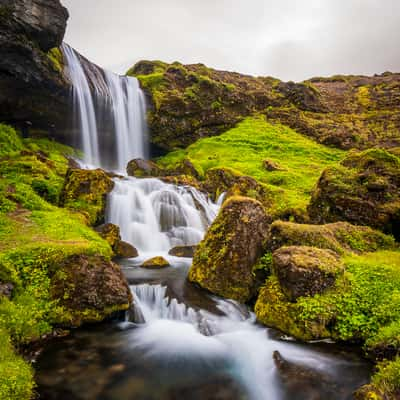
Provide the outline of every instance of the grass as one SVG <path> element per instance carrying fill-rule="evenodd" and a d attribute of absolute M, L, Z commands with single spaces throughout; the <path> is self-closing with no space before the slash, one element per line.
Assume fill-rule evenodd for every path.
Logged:
<path fill-rule="evenodd" d="M 165 168 L 172 168 L 186 158 L 192 162 L 201 175 L 211 168 L 229 167 L 244 175 L 248 175 L 267 185 L 276 192 L 277 208 L 295 207 L 305 209 L 310 197 L 311 190 L 317 181 L 323 169 L 340 161 L 344 157 L 345 152 L 318 144 L 287 127 L 268 123 L 263 117 L 252 117 L 246 119 L 235 127 L 219 136 L 201 139 L 184 150 L 179 150 L 168 154 L 158 160 L 158 164 Z M 281 170 L 273 171 L 267 171 L 264 167 L 262 162 L 267 159 L 278 164 Z"/>

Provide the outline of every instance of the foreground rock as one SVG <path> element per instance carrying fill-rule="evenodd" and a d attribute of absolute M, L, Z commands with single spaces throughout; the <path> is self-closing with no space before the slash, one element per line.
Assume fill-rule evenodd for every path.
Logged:
<path fill-rule="evenodd" d="M 331 167 L 325 170 L 319 180 L 308 209 L 312 221 L 316 223 L 325 223 L 343 220 L 358 225 L 367 225 L 391 234 L 400 240 L 400 160 L 397 156 L 380 149 L 373 149 L 358 153 L 352 153 L 337 167 Z"/>
<path fill-rule="evenodd" d="M 197 248 L 197 246 L 175 246 L 175 247 L 169 250 L 168 254 L 173 256 L 180 257 L 192 258 Z"/>
<path fill-rule="evenodd" d="M 327 289 L 333 286 L 338 276 L 343 273 L 344 268 L 337 254 L 330 250 L 324 250 L 316 248 L 304 246 L 291 246 L 289 247 L 283 247 L 273 253 L 273 268 L 283 292 L 290 301 L 294 301 L 298 298 L 304 296 L 312 296 L 323 293 Z"/>
<path fill-rule="evenodd" d="M 146 260 L 141 266 L 142 268 L 151 269 L 160 269 L 165 268 L 170 266 L 169 262 L 167 260 L 160 256 L 159 256 Z"/>
<path fill-rule="evenodd" d="M 348 252 L 371 252 L 380 249 L 390 249 L 394 247 L 394 242 L 393 238 L 382 233 L 365 226 L 356 226 L 346 222 L 340 222 L 322 225 L 300 224 L 278 220 L 271 224 L 267 246 L 270 251 L 274 251 L 283 246 L 310 246 L 325 249 L 329 249 L 341 254 Z"/>
<path fill-rule="evenodd" d="M 104 239 L 109 243 L 114 252 L 117 257 L 126 258 L 132 258 L 138 256 L 138 252 L 136 248 L 130 244 L 121 240 L 120 231 L 119 227 L 116 225 L 111 223 L 107 223 L 94 228 L 100 235 Z"/>
<path fill-rule="evenodd" d="M 195 253 L 192 266 L 189 272 L 189 280 L 218 295 L 244 302 L 248 301 L 255 293 L 257 283 L 252 268 L 262 254 L 269 224 L 269 219 L 260 203 L 254 199 L 236 196 L 230 199 L 224 204 L 219 214 L 207 232 L 205 237 L 198 247 Z"/>
<path fill-rule="evenodd" d="M 91 256 L 75 255 L 66 259 L 57 269 L 51 279 L 51 291 L 53 299 L 59 299 L 59 304 L 64 307 L 63 322 L 67 325 L 78 326 L 84 323 L 88 323 L 100 321 L 120 311 L 124 311 L 128 309 L 132 301 L 132 296 L 127 282 L 119 266 L 111 262 L 100 256 Z"/>
<path fill-rule="evenodd" d="M 87 212 L 88 218 L 88 222 L 92 225 L 101 224 L 104 220 L 107 194 L 113 189 L 114 183 L 103 170 L 99 169 L 93 170 L 73 169 L 69 169 L 66 175 L 63 189 L 60 198 L 60 205 L 74 210 Z"/>

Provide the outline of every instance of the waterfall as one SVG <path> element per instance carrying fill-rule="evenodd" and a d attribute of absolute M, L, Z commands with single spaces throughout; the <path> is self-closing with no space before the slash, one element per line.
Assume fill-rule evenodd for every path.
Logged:
<path fill-rule="evenodd" d="M 73 95 L 75 114 L 78 119 L 81 146 L 84 153 L 84 164 L 89 167 L 111 168 L 116 172 L 124 174 L 128 162 L 135 158 L 148 158 L 147 129 L 145 118 L 146 112 L 145 98 L 137 79 L 133 77 L 120 76 L 108 71 L 103 70 L 88 62 L 67 44 L 63 44 L 62 48 L 68 69 L 68 74 L 73 87 Z M 111 123 L 111 128 L 103 128 Z"/>
<path fill-rule="evenodd" d="M 166 252 L 172 247 L 179 245 L 195 245 L 203 238 L 205 231 L 217 214 L 219 206 L 210 201 L 206 195 L 189 186 L 177 186 L 165 183 L 160 180 L 154 178 L 138 179 L 125 177 L 125 179 L 115 179 L 115 187 L 109 198 L 107 214 L 107 221 L 119 225 L 122 239 L 134 245 L 139 251 L 147 253 L 158 252 Z"/>
<path fill-rule="evenodd" d="M 88 165 L 100 165 L 99 148 L 97 127 L 95 109 L 92 95 L 86 75 L 82 66 L 76 53 L 72 48 L 65 44 L 62 44 L 62 49 L 68 64 L 69 72 L 69 76 L 72 82 L 73 90 L 74 112 L 78 115 L 82 141 L 82 149 L 84 153 L 84 162 Z"/>

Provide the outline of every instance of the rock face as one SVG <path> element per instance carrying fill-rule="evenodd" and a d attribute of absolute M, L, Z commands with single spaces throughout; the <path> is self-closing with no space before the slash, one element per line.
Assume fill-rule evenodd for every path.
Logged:
<path fill-rule="evenodd" d="M 69 84 L 63 74 L 63 62 L 61 52 L 56 48 L 61 45 L 65 31 L 68 13 L 58 0 L 0 0 L 0 120 L 16 124 L 26 129 L 28 120 L 31 130 L 45 131 L 53 135 L 55 129 L 66 122 L 66 111 L 69 106 Z"/>
<path fill-rule="evenodd" d="M 323 293 L 327 289 L 333 286 L 338 275 L 344 272 L 343 266 L 337 254 L 330 250 L 324 250 L 316 248 L 304 246 L 291 246 L 287 247 L 283 247 L 273 253 L 273 269 L 275 274 L 284 293 L 290 301 L 294 301 L 298 298 L 304 296 L 312 296 Z"/>
<path fill-rule="evenodd" d="M 93 170 L 69 169 L 66 175 L 64 186 L 60 198 L 60 205 L 72 209 L 79 211 L 83 211 L 87 213 L 90 224 L 94 225 L 103 223 L 106 204 L 106 196 L 114 188 L 114 183 L 106 174 L 103 170 L 99 169 Z"/>
<path fill-rule="evenodd" d="M 153 177 L 162 175 L 162 172 L 158 165 L 153 162 L 149 160 L 139 159 L 134 159 L 129 162 L 127 168 L 127 172 L 129 176 L 140 177 Z"/>
<path fill-rule="evenodd" d="M 119 266 L 99 256 L 90 256 L 76 255 L 68 258 L 60 265 L 51 280 L 51 289 L 53 298 L 60 299 L 60 303 L 65 309 L 64 317 L 65 315 L 66 323 L 78 326 L 85 323 L 100 321 L 107 317 L 119 311 L 123 311 L 128 309 L 132 300 L 132 296 L 127 282 Z"/>
<path fill-rule="evenodd" d="M 389 249 L 393 248 L 394 244 L 393 238 L 382 233 L 365 226 L 356 226 L 346 222 L 340 222 L 323 225 L 300 224 L 278 220 L 271 224 L 267 246 L 270 251 L 274 251 L 283 246 L 309 246 L 332 250 L 340 254 L 350 251 L 355 252 L 371 252 L 380 249 Z"/>
<path fill-rule="evenodd" d="M 167 260 L 160 256 L 155 256 L 157 257 L 154 257 L 145 261 L 141 266 L 142 268 L 153 269 L 159 269 L 171 266 Z"/>
<path fill-rule="evenodd" d="M 343 220 L 359 225 L 366 225 L 382 230 L 387 233 L 391 233 L 400 240 L 400 159 L 396 156 L 381 149 L 371 149 L 360 153 L 353 152 L 343 161 L 339 167 L 332 167 L 325 170 L 319 180 L 308 209 L 311 219 L 316 223 L 333 222 Z"/>
<path fill-rule="evenodd" d="M 269 220 L 260 202 L 250 198 L 237 196 L 231 198 L 223 205 L 218 216 L 207 232 L 205 237 L 198 247 L 195 253 L 192 266 L 189 272 L 189 280 L 216 294 L 243 302 L 248 301 L 255 293 L 256 279 L 252 269 L 262 254 L 269 224 Z"/>
<path fill-rule="evenodd" d="M 230 128 L 243 118 L 255 112 L 264 112 L 269 120 L 284 124 L 322 143 L 346 149 L 353 148 L 363 149 L 377 145 L 387 148 L 400 146 L 400 99 L 397 94 L 400 88 L 400 74 L 386 73 L 372 77 L 358 76 L 337 76 L 330 78 L 316 78 L 300 83 L 284 82 L 268 77 L 253 77 L 237 73 L 215 70 L 202 64 L 183 65 L 179 63 L 168 64 L 160 61 L 141 61 L 129 70 L 128 74 L 137 76 L 147 94 L 151 104 L 149 122 L 153 144 L 164 151 L 187 146 L 202 137 L 216 135 Z"/>

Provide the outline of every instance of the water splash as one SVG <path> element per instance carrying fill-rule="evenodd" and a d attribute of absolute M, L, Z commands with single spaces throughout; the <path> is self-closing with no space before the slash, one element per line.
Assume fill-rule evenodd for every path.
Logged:
<path fill-rule="evenodd" d="M 125 178 L 115 180 L 115 186 L 113 191 L 109 196 L 107 215 L 107 221 L 119 225 L 122 239 L 132 244 L 141 252 L 165 252 L 176 245 L 195 245 L 203 238 L 205 231 L 217 214 L 219 206 L 209 200 L 206 195 L 189 186 L 177 186 L 165 183 L 160 180 L 152 178 L 146 179 Z"/>

